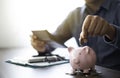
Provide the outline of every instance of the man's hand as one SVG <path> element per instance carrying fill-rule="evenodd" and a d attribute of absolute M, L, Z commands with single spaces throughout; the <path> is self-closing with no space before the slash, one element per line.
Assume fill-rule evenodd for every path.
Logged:
<path fill-rule="evenodd" d="M 46 47 L 46 42 L 38 39 L 37 36 L 33 35 L 31 37 L 31 44 L 33 47 L 35 49 L 39 52 L 45 52 L 46 48 L 45 45 Z"/>
<path fill-rule="evenodd" d="M 113 40 L 115 37 L 115 28 L 111 25 L 105 20 L 101 17 L 99 16 L 93 15 L 90 15 L 86 16 L 86 17 L 83 23 L 82 30 L 80 34 L 80 39 L 79 39 L 81 44 L 88 42 L 87 41 L 88 36 L 106 36 L 108 39 Z"/>

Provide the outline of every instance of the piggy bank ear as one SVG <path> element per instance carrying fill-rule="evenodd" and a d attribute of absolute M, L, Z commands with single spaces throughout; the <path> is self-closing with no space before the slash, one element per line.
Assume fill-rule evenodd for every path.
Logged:
<path fill-rule="evenodd" d="M 88 46 L 85 46 L 82 48 L 85 54 L 89 54 L 89 50 L 90 51 Z"/>
<path fill-rule="evenodd" d="M 90 50 L 90 48 L 88 47 L 86 47 L 84 48 L 86 53 L 89 54 Z"/>
<path fill-rule="evenodd" d="M 75 48 L 72 47 L 68 47 L 68 51 L 70 52 Z"/>

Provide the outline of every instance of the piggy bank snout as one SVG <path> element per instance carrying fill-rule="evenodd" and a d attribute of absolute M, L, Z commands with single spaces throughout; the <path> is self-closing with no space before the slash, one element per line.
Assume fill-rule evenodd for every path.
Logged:
<path fill-rule="evenodd" d="M 68 47 L 68 51 L 69 53 L 75 48 L 72 47 Z"/>

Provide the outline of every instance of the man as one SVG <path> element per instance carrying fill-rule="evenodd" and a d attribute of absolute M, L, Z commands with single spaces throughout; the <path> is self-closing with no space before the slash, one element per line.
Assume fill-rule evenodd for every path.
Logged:
<path fill-rule="evenodd" d="M 94 49 L 97 55 L 97 63 L 95 64 L 120 71 L 120 60 L 119 62 L 120 56 L 120 14 L 120 9 L 119 11 L 120 5 L 120 1 L 118 0 L 85 0 L 86 3 L 85 6 L 78 8 L 77 8 L 68 15 L 68 16 L 52 35 L 56 38 L 56 40 L 62 44 L 64 44 L 64 42 L 74 36 L 77 42 L 79 46 L 81 42 L 82 45 L 87 45 Z M 33 47 L 39 52 L 42 53 L 42 52 L 44 53 L 49 50 L 50 51 L 51 51 L 55 48 L 52 48 L 52 45 L 46 45 L 48 44 L 44 41 L 41 41 L 37 39 L 37 37 L 33 35 L 32 38 L 31 42 Z"/>

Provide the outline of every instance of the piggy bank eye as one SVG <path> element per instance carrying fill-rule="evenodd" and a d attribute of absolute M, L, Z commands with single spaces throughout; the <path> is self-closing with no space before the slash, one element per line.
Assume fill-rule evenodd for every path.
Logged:
<path fill-rule="evenodd" d="M 81 55 L 81 53 L 78 54 Z"/>

